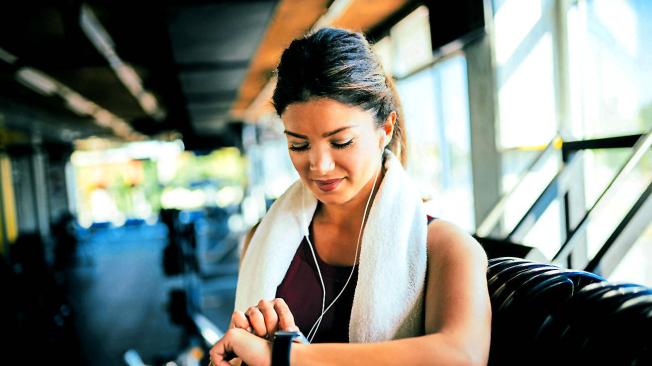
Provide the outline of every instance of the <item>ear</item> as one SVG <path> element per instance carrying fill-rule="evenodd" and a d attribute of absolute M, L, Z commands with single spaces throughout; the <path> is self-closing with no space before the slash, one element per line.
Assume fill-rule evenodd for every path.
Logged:
<path fill-rule="evenodd" d="M 381 142 L 381 148 L 385 148 L 391 142 L 393 135 L 394 126 L 396 122 L 397 117 L 397 113 L 393 110 L 388 116 L 385 121 L 384 125 L 379 129 L 382 135 Z"/>

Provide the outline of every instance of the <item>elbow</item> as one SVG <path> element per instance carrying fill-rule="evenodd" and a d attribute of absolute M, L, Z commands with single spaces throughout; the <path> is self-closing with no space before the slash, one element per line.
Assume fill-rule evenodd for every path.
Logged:
<path fill-rule="evenodd" d="M 466 364 L 464 365 L 471 366 L 487 366 L 487 362 L 486 358 L 478 356 L 479 355 L 468 356 Z"/>
<path fill-rule="evenodd" d="M 484 342 L 474 341 L 460 341 L 459 337 L 455 337 L 449 334 L 440 332 L 425 336 L 433 340 L 436 338 L 438 345 L 432 348 L 434 352 L 431 356 L 431 360 L 430 364 L 432 364 L 432 360 L 439 360 L 441 361 L 434 364 L 441 364 L 449 366 L 488 366 L 489 341 L 485 346 Z M 431 347 L 435 345 L 431 342 Z"/>
<path fill-rule="evenodd" d="M 483 353 L 476 350 L 471 351 L 465 351 L 467 352 L 462 351 L 462 359 L 459 365 L 470 366 L 487 366 L 488 360 L 488 356 Z"/>
<path fill-rule="evenodd" d="M 448 365 L 463 366 L 487 366 L 488 359 L 483 354 L 477 350 L 466 350 L 461 347 L 456 347 L 450 351 L 452 351 L 447 358 L 448 359 L 445 363 Z"/>
<path fill-rule="evenodd" d="M 461 366 L 487 366 L 488 360 L 488 354 L 480 347 L 469 347 L 469 345 L 463 346 L 461 345 L 457 347 L 457 355 L 455 364 Z"/>
<path fill-rule="evenodd" d="M 454 358 L 454 362 L 452 358 L 447 364 L 451 365 L 460 366 L 485 366 L 487 365 L 486 361 L 482 359 L 479 356 L 466 353 L 461 351 Z"/>

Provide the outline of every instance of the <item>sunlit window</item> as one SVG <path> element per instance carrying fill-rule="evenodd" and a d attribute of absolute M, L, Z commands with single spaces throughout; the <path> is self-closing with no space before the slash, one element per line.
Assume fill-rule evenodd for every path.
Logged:
<path fill-rule="evenodd" d="M 558 154 L 552 154 L 548 168 L 524 172 L 545 144 L 558 132 L 565 141 L 644 133 L 652 127 L 652 90 L 648 87 L 652 81 L 652 52 L 649 47 L 652 35 L 652 26 L 648 20 L 652 14 L 652 3 L 644 0 L 603 1 L 591 0 L 569 2 L 549 0 L 494 0 L 494 37 L 498 101 L 498 143 L 503 163 L 503 191 L 507 192 L 518 183 L 519 187 L 506 203 L 502 234 L 507 235 L 561 167 Z M 649 152 L 618 181 L 612 182 L 632 154 L 632 148 L 577 151 L 575 157 L 572 189 L 567 200 L 555 199 L 526 233 L 518 238 L 525 244 L 536 246 L 550 259 L 557 253 L 566 235 L 566 223 L 563 216 L 568 212 L 572 230 L 582 216 L 593 210 L 585 223 L 586 232 L 574 242 L 579 250 L 574 262 L 586 252 L 587 261 L 595 256 L 612 235 L 652 180 Z M 639 239 L 613 274 L 612 279 L 649 283 L 651 274 L 645 270 L 652 262 L 650 247 L 650 227 Z"/>
<path fill-rule="evenodd" d="M 537 170 L 525 174 L 524 170 L 556 136 L 559 128 L 556 80 L 555 46 L 553 41 L 554 19 L 554 1 L 534 0 L 494 0 L 494 38 L 496 65 L 496 78 L 498 98 L 497 143 L 502 162 L 502 188 L 504 193 L 509 192 L 521 179 L 525 179 L 505 205 L 502 230 L 505 235 L 511 231 L 555 175 L 560 166 L 560 154 L 553 152 Z M 560 245 L 560 220 L 558 203 L 550 206 L 532 229 L 523 239 L 527 244 L 539 247 L 549 258 Z"/>
<path fill-rule="evenodd" d="M 239 205 L 243 198 L 246 179 L 245 164 L 238 149 L 234 148 L 218 149 L 207 155 L 197 156 L 190 152 L 184 152 L 182 143 L 140 142 L 109 149 L 93 151 L 76 151 L 71 158 L 74 167 L 78 192 L 77 212 L 80 224 L 87 227 L 94 223 L 109 222 L 117 226 L 132 218 L 152 221 L 157 219 L 160 208 L 170 208 L 189 210 L 207 207 L 226 207 Z"/>
<path fill-rule="evenodd" d="M 558 128 L 556 104 L 554 58 L 552 36 L 552 16 L 553 2 L 537 0 L 508 0 L 502 2 L 495 10 L 495 33 L 494 37 L 497 63 L 497 79 L 499 111 L 499 147 L 504 149 L 531 146 L 544 145 L 552 139 Z"/>
<path fill-rule="evenodd" d="M 427 209 L 431 215 L 447 219 L 471 231 L 474 225 L 472 183 L 470 159 L 468 101 L 465 58 L 459 55 L 398 82 L 398 87 L 403 104 L 410 148 L 408 172 L 415 180 L 425 201 Z"/>
<path fill-rule="evenodd" d="M 619 1 L 581 1 L 567 11 L 568 33 L 569 69 L 571 96 L 571 126 L 573 135 L 577 139 L 639 133 L 646 131 L 652 127 L 652 64 L 652 25 L 649 20 L 652 15 L 652 3 L 646 0 L 623 0 Z"/>
<path fill-rule="evenodd" d="M 415 69 L 428 63 L 432 57 L 432 51 L 428 13 L 428 7 L 421 6 L 415 10 L 391 28 L 390 37 L 392 45 L 391 60 L 391 71 L 394 76 L 399 77 L 405 76 Z"/>

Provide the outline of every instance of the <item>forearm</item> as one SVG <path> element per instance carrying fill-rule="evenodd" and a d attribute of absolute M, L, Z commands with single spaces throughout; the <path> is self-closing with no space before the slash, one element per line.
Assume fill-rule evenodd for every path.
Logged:
<path fill-rule="evenodd" d="M 330 343 L 305 345 L 299 344 L 293 345 L 291 360 L 292 366 L 333 365 L 394 365 L 398 364 L 421 365 L 472 365 L 481 364 L 485 361 L 474 361 L 474 357 L 455 345 L 443 334 L 431 334 L 424 336 L 377 343 Z"/>

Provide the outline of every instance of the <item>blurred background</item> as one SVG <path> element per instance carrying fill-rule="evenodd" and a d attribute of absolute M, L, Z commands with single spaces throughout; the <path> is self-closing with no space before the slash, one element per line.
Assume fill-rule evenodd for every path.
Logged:
<path fill-rule="evenodd" d="M 490 257 L 512 255 L 595 272 L 611 280 L 652 285 L 652 53 L 652 2 L 645 0 L 258 0 L 118 1 L 96 0 L 23 1 L 0 4 L 0 328 L 3 335 L 0 358 L 2 364 L 187 365 L 206 364 L 206 349 L 227 327 L 232 312 L 242 236 L 297 177 L 290 163 L 281 124 L 270 103 L 278 57 L 291 40 L 319 27 L 334 26 L 364 32 L 397 85 L 403 104 L 410 148 L 408 172 L 417 183 L 430 214 L 456 223 L 478 239 Z"/>

